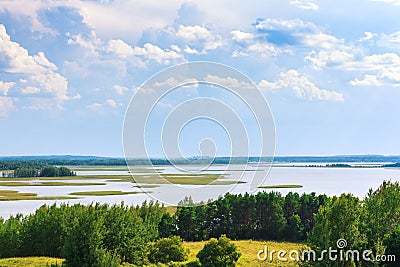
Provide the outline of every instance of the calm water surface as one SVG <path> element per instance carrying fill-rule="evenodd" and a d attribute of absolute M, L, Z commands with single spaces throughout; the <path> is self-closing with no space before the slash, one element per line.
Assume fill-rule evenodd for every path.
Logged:
<path fill-rule="evenodd" d="M 179 186 L 167 184 L 154 188 L 148 188 L 142 189 L 134 187 L 134 184 L 127 182 L 110 182 L 106 180 L 81 180 L 72 182 L 103 182 L 107 185 L 95 186 L 64 186 L 8 187 L 0 186 L 0 190 L 16 190 L 22 192 L 31 192 L 36 193 L 40 196 L 65 196 L 72 192 L 85 191 L 114 190 L 141 192 L 141 194 L 117 196 L 91 196 L 74 200 L 50 201 L 33 200 L 15 201 L 0 201 L 0 217 L 7 218 L 18 213 L 28 214 L 33 212 L 43 204 L 49 204 L 67 202 L 71 204 L 78 203 L 88 204 L 92 202 L 108 203 L 113 204 L 123 201 L 127 204 L 139 204 L 145 200 L 168 199 L 169 204 L 177 203 L 185 197 L 190 188 L 201 188 L 192 198 L 196 201 L 205 201 L 227 192 L 236 193 L 243 193 L 249 191 L 249 183 L 230 185 L 208 185 L 208 187 L 192 185 Z M 350 193 L 363 199 L 370 188 L 376 189 L 384 180 L 400 181 L 400 169 L 370 168 L 322 168 L 300 167 L 273 167 L 262 185 L 295 184 L 303 185 L 303 188 L 287 189 L 273 189 L 285 194 L 291 191 L 301 193 L 308 193 L 315 192 L 319 194 L 336 195 L 343 193 Z M 236 165 L 233 170 L 228 171 L 228 175 L 224 179 L 250 182 L 255 171 L 241 172 L 244 166 Z M 79 171 L 78 175 L 127 175 L 127 171 Z M 223 174 L 226 166 L 212 166 L 205 173 L 218 173 Z M 164 173 L 183 173 L 170 166 L 164 167 Z M 197 166 L 188 167 L 196 171 Z M 272 191 L 272 189 L 259 189 L 266 191 Z M 267 170 L 262 173 L 267 175 Z"/>

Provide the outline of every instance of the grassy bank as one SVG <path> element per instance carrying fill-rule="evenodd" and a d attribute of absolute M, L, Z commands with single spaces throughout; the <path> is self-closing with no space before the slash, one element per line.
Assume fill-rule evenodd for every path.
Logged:
<path fill-rule="evenodd" d="M 305 245 L 296 243 L 282 242 L 261 241 L 247 240 L 242 240 L 238 241 L 232 241 L 238 248 L 241 253 L 237 266 L 241 267 L 258 266 L 293 266 L 296 264 L 292 261 L 284 262 L 276 260 L 276 253 L 275 255 L 275 259 L 271 262 L 268 261 L 262 262 L 258 260 L 257 255 L 258 251 L 263 250 L 265 245 L 266 247 L 267 245 L 268 251 L 275 250 L 275 251 L 284 250 L 288 252 L 292 250 L 300 250 Z M 189 258 L 189 262 L 196 259 L 196 255 L 203 247 L 206 241 L 201 242 L 184 242 L 184 247 L 190 250 Z"/>
<path fill-rule="evenodd" d="M 23 192 L 16 191 L 14 190 L 0 190 L 0 201 L 4 201 L 25 200 L 61 200 L 76 199 L 76 197 L 68 196 L 39 196 L 35 193 Z"/>
<path fill-rule="evenodd" d="M 238 248 L 242 255 L 239 260 L 237 266 L 241 267 L 262 266 L 295 266 L 295 263 L 291 261 L 285 262 L 281 262 L 276 259 L 271 262 L 268 261 L 262 262 L 257 259 L 257 255 L 258 251 L 264 249 L 265 244 L 268 248 L 268 251 L 274 250 L 276 251 L 283 250 L 287 251 L 296 250 L 300 250 L 304 245 L 295 243 L 283 242 L 279 242 L 244 240 L 233 241 Z M 64 260 L 60 259 L 41 257 L 30 257 L 26 258 L 18 258 L 0 259 L 0 267 L 6 266 L 9 267 L 40 267 L 56 263 L 60 264 Z M 203 247 L 206 242 L 184 242 L 184 247 L 190 250 L 188 262 L 196 260 L 196 255 Z"/>
<path fill-rule="evenodd" d="M 0 259 L 0 267 L 42 267 L 49 266 L 52 264 L 57 264 L 61 266 L 61 265 L 64 260 L 63 259 L 44 257 L 26 257 L 24 258 L 14 258 Z"/>
<path fill-rule="evenodd" d="M 296 188 L 300 188 L 304 187 L 302 185 L 294 184 L 280 184 L 278 185 L 272 185 L 260 186 L 257 188 L 266 189 L 285 189 Z"/>
<path fill-rule="evenodd" d="M 65 186 L 70 184 L 59 182 L 59 180 L 66 181 L 91 180 L 105 180 L 108 182 L 135 182 L 141 184 L 166 184 L 170 183 L 174 184 L 191 185 L 206 185 L 210 184 L 215 185 L 229 185 L 238 183 L 237 181 L 225 180 L 223 175 L 213 174 L 137 174 L 132 176 L 130 175 L 84 175 L 60 177 L 40 177 L 18 178 L 0 178 L 0 186 L 18 186 L 17 182 L 25 182 L 25 184 L 21 184 L 21 186 Z M 26 182 L 34 180 L 37 181 L 52 181 L 54 182 L 46 182 L 31 184 Z M 72 185 L 83 185 L 78 183 Z M 57 182 L 53 181 L 57 180 Z"/>

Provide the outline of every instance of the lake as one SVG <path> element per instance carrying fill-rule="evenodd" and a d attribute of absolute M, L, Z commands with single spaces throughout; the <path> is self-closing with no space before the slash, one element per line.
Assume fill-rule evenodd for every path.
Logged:
<path fill-rule="evenodd" d="M 86 191 L 114 190 L 140 192 L 141 194 L 109 196 L 89 196 L 78 199 L 53 201 L 41 200 L 0 201 L 0 217 L 7 218 L 18 213 L 28 214 L 33 212 L 39 207 L 44 204 L 67 202 L 71 204 L 78 203 L 88 204 L 92 202 L 108 203 L 113 204 L 123 201 L 127 204 L 139 204 L 146 200 L 158 200 L 167 202 L 167 205 L 175 205 L 187 195 L 191 195 L 194 201 L 198 202 L 213 199 L 228 192 L 235 194 L 250 191 L 249 182 L 254 174 L 252 170 L 242 172 L 244 166 L 235 164 L 232 169 L 228 171 L 225 180 L 241 180 L 248 183 L 229 185 L 206 185 L 208 186 L 162 184 L 155 188 L 136 188 L 133 183 L 124 181 L 118 182 L 105 180 L 81 180 L 72 182 L 104 182 L 106 185 L 88 186 L 20 186 L 16 187 L 0 186 L 0 190 L 13 190 L 36 193 L 40 196 L 65 196 L 72 192 Z M 384 180 L 400 181 L 400 169 L 378 168 L 336 168 L 300 167 L 272 167 L 263 185 L 299 184 L 303 188 L 279 189 L 257 189 L 261 191 L 277 191 L 285 194 L 289 192 L 308 193 L 314 192 L 318 194 L 337 195 L 350 192 L 354 195 L 363 198 L 370 188 L 376 189 Z M 127 175 L 128 171 L 78 171 L 77 175 Z M 212 173 L 223 174 L 224 165 L 210 167 L 205 173 Z M 164 166 L 162 173 L 183 173 L 170 166 Z M 187 166 L 195 170 L 199 166 Z"/>

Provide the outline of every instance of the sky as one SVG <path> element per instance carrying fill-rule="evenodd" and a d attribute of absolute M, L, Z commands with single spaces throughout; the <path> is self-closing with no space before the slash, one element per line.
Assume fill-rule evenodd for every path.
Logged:
<path fill-rule="evenodd" d="M 258 86 L 268 103 L 274 119 L 276 155 L 399 154 L 400 74 L 400 0 L 311 1 L 307 0 L 202 1 L 108 0 L 95 1 L 61 0 L 56 1 L 0 0 L 0 155 L 51 155 L 58 154 L 116 156 L 123 156 L 122 134 L 125 114 L 131 100 L 145 81 L 163 69 L 179 64 L 196 61 L 211 61 L 231 66 L 245 75 Z M 195 121 L 182 130 L 178 141 L 184 156 L 199 155 L 199 141 L 209 138 L 217 144 L 217 155 L 229 155 L 229 135 L 221 126 L 209 121 Z M 168 96 L 160 102 L 160 112 L 154 112 L 153 122 L 158 125 L 172 109 L 203 89 L 208 97 L 227 100 L 227 96 L 214 90 L 194 86 L 190 89 L 184 87 Z M 152 157 L 164 156 L 161 151 L 149 136 L 148 146 Z M 245 123 L 252 137 L 255 128 Z M 159 127 L 149 125 L 149 129 L 156 131 Z M 232 99 L 231 105 L 239 108 Z"/>

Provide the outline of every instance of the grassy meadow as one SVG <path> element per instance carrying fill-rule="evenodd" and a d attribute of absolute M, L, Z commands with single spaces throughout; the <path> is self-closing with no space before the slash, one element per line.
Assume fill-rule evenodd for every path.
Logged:
<path fill-rule="evenodd" d="M 278 251 L 283 250 L 287 251 L 294 250 L 301 250 L 305 245 L 295 243 L 283 242 L 258 241 L 250 240 L 241 240 L 239 241 L 232 241 L 238 248 L 242 255 L 239 260 L 237 266 L 239 267 L 262 266 L 271 266 L 275 267 L 282 266 L 296 266 L 295 263 L 290 261 L 286 262 L 281 262 L 275 259 L 274 261 L 270 262 L 268 261 L 262 262 L 257 259 L 257 255 L 258 251 L 263 249 L 266 244 L 269 251 L 274 250 Z M 49 266 L 56 263 L 61 264 L 63 259 L 43 257 L 29 257 L 25 258 L 16 258 L 0 259 L 0 267 L 42 267 Z M 183 244 L 186 249 L 189 249 L 189 253 L 188 262 L 196 260 L 196 255 L 203 247 L 206 241 L 200 242 L 184 242 Z"/>

